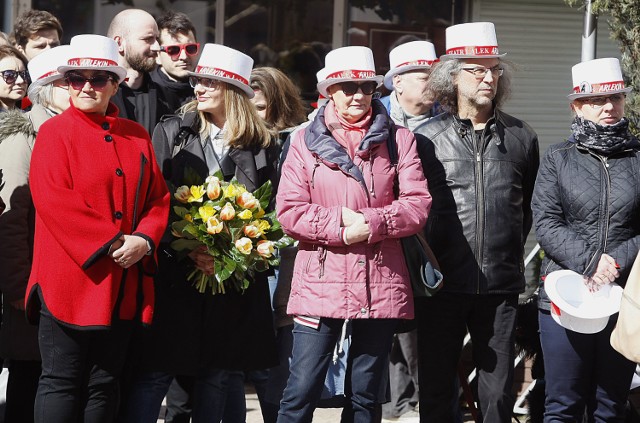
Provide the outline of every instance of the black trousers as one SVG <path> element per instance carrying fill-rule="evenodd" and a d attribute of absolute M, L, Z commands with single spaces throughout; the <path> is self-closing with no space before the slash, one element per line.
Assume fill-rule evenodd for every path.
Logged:
<path fill-rule="evenodd" d="M 118 402 L 118 382 L 124 363 L 133 326 L 127 322 L 119 322 L 109 329 L 91 330 L 74 329 L 59 323 L 43 308 L 39 325 L 39 343 L 42 359 L 42 373 L 37 390 L 34 415 L 36 423 L 106 423 L 114 421 Z"/>
<path fill-rule="evenodd" d="M 431 298 L 421 298 L 416 300 L 416 315 L 418 327 L 419 379 L 420 389 L 420 423 L 427 423 L 437 422 L 448 423 L 455 421 L 451 405 L 458 394 L 456 383 L 458 365 L 467 329 L 471 337 L 474 363 L 478 373 L 478 399 L 484 422 L 510 422 L 515 398 L 512 391 L 514 369 L 513 364 L 515 358 L 514 335 L 518 298 L 518 294 L 498 295 L 466 295 L 441 292 Z"/>

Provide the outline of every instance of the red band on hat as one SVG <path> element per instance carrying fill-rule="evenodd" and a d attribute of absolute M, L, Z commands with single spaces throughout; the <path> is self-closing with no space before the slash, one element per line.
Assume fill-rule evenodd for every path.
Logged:
<path fill-rule="evenodd" d="M 431 65 L 437 61 L 438 60 L 424 60 L 420 59 L 422 60 L 417 60 L 413 61 L 405 62 L 398 65 L 395 67 L 397 68 L 405 66 L 433 66 Z"/>
<path fill-rule="evenodd" d="M 53 70 L 39 77 L 38 80 L 44 79 L 44 78 L 56 75 L 59 75 L 59 72 L 57 70 Z"/>
<path fill-rule="evenodd" d="M 559 308 L 555 303 L 551 302 L 551 313 L 556 315 L 557 316 L 561 316 L 561 312 Z"/>
<path fill-rule="evenodd" d="M 67 64 L 68 66 L 89 67 L 99 67 L 118 66 L 118 63 L 114 61 L 106 59 L 90 58 L 73 58 L 68 60 Z"/>
<path fill-rule="evenodd" d="M 463 46 L 459 47 L 451 48 L 446 50 L 446 54 L 451 55 L 464 55 L 483 56 L 498 55 L 499 51 L 498 46 Z"/>
<path fill-rule="evenodd" d="M 198 66 L 194 72 L 204 75 L 215 77 L 225 78 L 235 80 L 240 82 L 246 85 L 249 85 L 248 80 L 241 76 L 235 73 L 224 70 L 219 68 L 202 66 Z"/>
<path fill-rule="evenodd" d="M 344 78 L 353 79 L 365 79 L 377 77 L 375 71 L 367 70 L 345 70 L 337 72 L 328 75 L 325 79 L 346 79 Z"/>
<path fill-rule="evenodd" d="M 620 91 L 625 89 L 624 81 L 615 81 L 611 82 L 608 82 L 596 84 L 590 84 L 587 82 L 583 82 L 578 86 L 573 88 L 573 93 L 580 94 L 591 94 L 606 93 L 614 91 Z"/>

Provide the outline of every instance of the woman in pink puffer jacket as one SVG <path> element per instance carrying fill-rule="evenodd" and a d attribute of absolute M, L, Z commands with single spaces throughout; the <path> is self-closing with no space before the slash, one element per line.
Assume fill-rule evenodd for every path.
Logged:
<path fill-rule="evenodd" d="M 394 126 L 383 105 L 371 97 L 383 78 L 375 74 L 371 50 L 365 47 L 343 47 L 327 54 L 325 68 L 319 72 L 318 91 L 331 99 L 310 125 L 293 138 L 283 167 L 277 198 L 278 217 L 286 233 L 299 241 L 288 311 L 294 318 L 294 342 L 290 376 L 281 404 L 278 423 L 310 422 L 321 391 L 333 348 L 340 335 L 344 319 L 352 319 L 352 338 L 345 389 L 348 399 L 342 421 L 372 422 L 377 419 L 376 397 L 386 387 L 384 374 L 394 330 L 399 319 L 413 319 L 413 297 L 400 239 L 419 232 L 426 221 L 431 201 L 412 133 L 407 129 Z M 396 170 L 390 159 L 386 143 L 391 134 L 397 143 L 399 197 L 395 198 L 393 188 Z"/>

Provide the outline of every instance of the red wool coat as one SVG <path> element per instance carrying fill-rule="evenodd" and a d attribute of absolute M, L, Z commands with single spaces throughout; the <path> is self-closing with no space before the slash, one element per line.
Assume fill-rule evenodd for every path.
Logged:
<path fill-rule="evenodd" d="M 27 289 L 27 314 L 32 319 L 38 311 L 36 287 L 40 288 L 46 306 L 55 319 L 70 325 L 81 327 L 110 327 L 114 318 L 133 320 L 139 306 L 142 321 L 150 324 L 153 313 L 153 273 L 156 267 L 155 254 L 144 257 L 141 262 L 125 271 L 107 255 L 109 246 L 123 234 L 137 234 L 147 239 L 155 251 L 167 224 L 170 198 L 163 176 L 157 164 L 148 134 L 138 123 L 117 117 L 119 109 L 110 103 L 106 116 L 83 113 L 73 107 L 43 124 L 37 136 L 31 162 L 30 184 L 36 215 L 33 264 Z M 137 304 L 138 289 L 142 290 L 142 304 Z"/>

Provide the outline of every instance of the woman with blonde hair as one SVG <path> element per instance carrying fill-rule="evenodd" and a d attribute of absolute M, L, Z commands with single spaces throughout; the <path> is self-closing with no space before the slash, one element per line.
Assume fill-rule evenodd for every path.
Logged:
<path fill-rule="evenodd" d="M 140 423 L 156 421 L 164 397 L 174 376 L 193 381 L 194 387 L 191 393 L 194 423 L 221 421 L 228 398 L 236 398 L 230 390 L 241 385 L 235 380 L 243 377 L 243 371 L 269 368 L 276 364 L 275 341 L 266 274 L 258 273 L 243 294 L 230 289 L 224 294 L 201 293 L 187 280 L 187 276 L 195 267 L 209 274 L 214 272 L 214 259 L 203 250 L 194 250 L 182 261 L 175 252 L 169 245 L 172 238 L 168 235 L 160 246 L 159 269 L 156 285 L 156 310 L 154 327 L 141 339 L 144 361 L 136 365 L 137 371 L 124 407 L 124 418 L 120 421 Z M 154 130 L 153 141 L 158 161 L 169 184 L 175 186 L 204 181 L 207 176 L 221 171 L 226 181 L 235 178 L 251 192 L 269 180 L 275 184 L 279 149 L 266 126 L 258 116 L 250 99 L 254 93 L 248 82 L 253 60 L 242 53 L 221 45 L 206 43 L 195 71 L 189 74 L 196 99 L 182 107 L 179 115 L 164 117 Z M 233 419 L 225 414 L 225 421 L 244 421 L 245 409 L 240 405 L 231 409 L 237 413 Z"/>
<path fill-rule="evenodd" d="M 27 88 L 30 81 L 29 74 L 27 70 L 27 60 L 21 52 L 12 46 L 4 45 L 0 45 L 0 113 L 15 108 L 26 94 Z"/>

